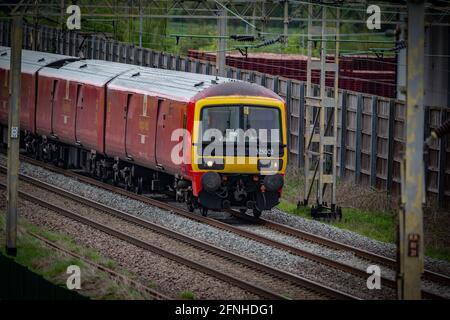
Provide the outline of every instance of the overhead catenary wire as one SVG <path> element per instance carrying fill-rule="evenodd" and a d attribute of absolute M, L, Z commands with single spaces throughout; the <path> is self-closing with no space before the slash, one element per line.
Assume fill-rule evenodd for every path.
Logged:
<path fill-rule="evenodd" d="M 171 38 L 168 35 L 152 33 L 148 32 L 144 32 L 145 34 L 167 39 Z M 102 21 L 102 19 L 96 18 L 86 18 L 87 20 L 92 21 L 96 23 Z M 109 6 L 90 5 L 90 8 L 94 8 L 96 9 L 108 7 Z M 292 1 L 292 3 L 298 3 L 309 4 L 309 2 L 303 1 Z M 155 45 L 158 43 L 152 42 L 143 42 L 144 44 L 149 45 Z M 278 67 L 291 70 L 296 70 L 295 68 L 291 68 L 284 66 L 278 66 Z M 380 61 L 380 63 L 393 64 L 397 63 L 384 61 Z M 366 81 L 370 81 L 368 80 L 355 77 L 354 79 Z M 442 55 L 438 58 L 446 58 L 448 55 Z M 130 34 L 136 34 L 135 30 L 131 30 Z M 205 12 L 209 11 L 206 9 L 199 9 L 198 11 L 202 10 Z M 98 31 L 94 28 L 90 28 L 94 32 Z M 214 9 L 210 9 L 209 13 L 210 12 L 214 12 Z M 319 3 L 318 6 L 325 6 Z M 227 50 L 228 51 L 232 51 L 234 48 Z M 347 54 L 351 54 L 351 51 L 348 51 Z M 364 44 L 364 39 L 360 41 Z M 57 6 L 53 6 L 53 8 L 58 8 Z M 123 6 L 124 8 L 128 8 L 128 6 Z M 218 52 L 217 50 L 215 51 L 209 51 L 212 52 Z M 296 71 L 303 72 L 302 70 L 298 70 Z M 336 6 L 328 6 L 334 8 Z M 358 53 L 356 50 L 352 52 Z M 371 81 L 376 83 L 379 81 Z M 350 11 L 352 8 L 348 8 Z M 326 36 L 332 36 L 331 34 Z M 248 48 L 252 48 L 249 45 Z M 294 36 L 295 34 L 289 35 Z M 357 59 L 362 59 L 361 57 Z M 383 84 L 387 83 L 382 82 Z M 278 33 L 274 33 L 275 35 Z M 396 65 L 400 66 L 400 64 Z M 162 8 L 157 8 L 160 9 Z M 268 34 L 270 33 L 265 33 Z M 352 39 L 347 39 L 350 40 Z M 344 42 L 346 41 L 341 41 Z"/>

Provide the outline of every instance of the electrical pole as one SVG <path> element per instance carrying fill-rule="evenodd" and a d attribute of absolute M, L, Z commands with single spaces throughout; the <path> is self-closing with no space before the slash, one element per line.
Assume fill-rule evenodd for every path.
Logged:
<path fill-rule="evenodd" d="M 252 23 L 255 27 L 256 25 L 256 16 L 257 2 L 255 2 L 253 3 L 252 18 Z M 256 35 L 256 28 L 252 28 L 252 35 Z"/>
<path fill-rule="evenodd" d="M 320 27 L 313 25 L 314 15 L 313 5 L 311 2 L 308 6 L 308 56 L 305 107 L 305 116 L 306 124 L 304 136 L 305 145 L 304 156 L 304 200 L 298 202 L 298 207 L 308 206 L 314 187 L 316 191 L 316 205 L 311 206 L 311 214 L 313 218 L 333 217 L 341 219 L 341 210 L 336 204 L 336 191 L 337 173 L 336 169 L 337 155 L 337 125 L 339 98 L 338 88 L 339 66 L 339 48 L 340 8 L 336 8 L 335 18 L 336 22 L 334 27 L 328 27 L 329 21 L 327 17 L 327 12 L 333 10 L 325 6 L 321 8 L 322 22 Z M 327 61 L 327 41 L 330 31 L 335 33 L 336 43 L 333 62 Z M 312 60 L 312 40 L 321 40 L 320 61 Z M 320 94 L 316 96 L 313 89 L 313 70 L 320 70 Z M 328 96 L 326 89 L 326 77 L 328 73 L 333 73 L 334 83 L 333 97 Z M 327 187 L 329 191 L 330 207 L 325 199 Z M 333 119 L 333 131 L 331 129 Z"/>
<path fill-rule="evenodd" d="M 65 34 L 65 17 L 66 11 L 65 0 L 61 0 L 60 3 L 60 24 L 61 32 L 60 47 L 57 49 L 59 54 L 64 54 L 64 50 Z"/>
<path fill-rule="evenodd" d="M 133 0 L 130 0 L 128 3 L 128 11 L 129 29 L 129 39 L 128 41 L 134 44 L 133 33 L 134 30 L 132 14 L 133 4 Z"/>
<path fill-rule="evenodd" d="M 266 11 L 265 2 L 264 0 L 261 4 L 261 14 L 262 18 L 261 33 L 263 34 L 263 38 L 264 36 L 266 20 Z"/>
<path fill-rule="evenodd" d="M 283 39 L 285 48 L 289 47 L 288 46 L 288 35 L 289 17 L 289 2 L 286 0 L 284 2 L 284 21 L 283 19 L 284 28 Z"/>
<path fill-rule="evenodd" d="M 16 256 L 17 248 L 16 242 L 17 236 L 17 214 L 18 182 L 19 160 L 19 126 L 21 82 L 22 43 L 23 28 L 22 23 L 22 16 L 16 14 L 13 18 L 12 39 L 10 71 L 10 90 L 9 115 L 7 161 L 7 206 L 6 229 L 6 251 L 8 255 Z"/>
<path fill-rule="evenodd" d="M 423 237 L 423 217 L 422 206 L 425 200 L 424 157 L 424 76 L 425 0 L 420 0 L 408 1 L 408 36 L 407 59 L 407 89 L 406 112 L 406 147 L 401 169 L 402 173 L 402 208 L 399 215 L 399 241 L 400 271 L 398 277 L 399 283 L 398 290 L 400 299 L 413 300 L 421 299 L 421 278 L 423 271 L 424 244 Z"/>
<path fill-rule="evenodd" d="M 39 0 L 35 0 L 34 7 L 34 26 L 33 33 L 32 50 L 38 50 L 38 37 L 39 31 L 38 33 L 39 13 Z"/>
<path fill-rule="evenodd" d="M 225 8 L 221 7 L 219 11 L 220 16 L 218 20 L 218 26 L 219 36 L 217 45 L 216 64 L 218 75 L 224 77 L 226 76 L 226 50 L 227 45 L 226 41 L 227 29 L 227 11 Z"/>
<path fill-rule="evenodd" d="M 142 43 L 143 27 L 143 13 L 142 0 L 139 0 L 139 47 L 142 47 Z"/>
<path fill-rule="evenodd" d="M 63 28 L 64 23 L 65 9 L 65 0 L 60 0 L 60 26 L 62 30 Z"/>

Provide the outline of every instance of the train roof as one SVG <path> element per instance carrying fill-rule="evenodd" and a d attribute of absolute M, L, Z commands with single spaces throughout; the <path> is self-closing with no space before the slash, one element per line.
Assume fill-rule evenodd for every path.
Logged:
<path fill-rule="evenodd" d="M 198 100 L 210 97 L 223 96 L 245 96 L 262 97 L 274 99 L 282 101 L 282 98 L 271 90 L 257 84 L 246 82 L 229 82 L 219 85 L 210 87 L 200 92 L 195 96 L 193 100 L 197 101 Z"/>
<path fill-rule="evenodd" d="M 22 50 L 22 71 L 28 73 L 36 73 L 38 70 L 40 75 L 99 86 L 103 86 L 107 84 L 110 88 L 154 96 L 157 95 L 162 97 L 175 98 L 181 101 L 192 101 L 211 96 L 240 95 L 253 96 L 262 96 L 277 99 L 282 99 L 270 90 L 258 85 L 227 78 L 181 71 L 152 68 L 100 60 L 81 60 L 76 57 L 26 50 Z M 9 69 L 10 61 L 10 47 L 0 47 L 0 68 Z"/>
<path fill-rule="evenodd" d="M 49 53 L 27 50 L 22 50 L 22 72 L 32 74 L 47 66 L 52 65 L 63 63 L 67 61 L 74 61 L 80 58 L 75 57 L 57 54 Z M 8 47 L 0 47 L 0 69 L 10 70 L 11 49 Z"/>
<path fill-rule="evenodd" d="M 124 72 L 138 68 L 137 66 L 130 65 L 121 63 L 111 62 L 100 60 L 79 60 L 65 65 L 60 68 L 56 68 L 48 67 L 41 70 L 39 75 L 64 79 L 66 80 L 84 83 L 96 86 L 103 86 L 116 77 Z"/>
<path fill-rule="evenodd" d="M 170 97 L 175 97 L 180 100 L 185 101 L 189 101 L 200 92 L 208 88 L 216 85 L 233 81 L 236 82 L 236 80 L 208 75 L 162 69 L 144 67 L 140 67 L 131 71 L 125 73 L 119 76 L 110 83 L 109 87 L 114 89 L 131 91 L 151 95 L 156 95 Z"/>

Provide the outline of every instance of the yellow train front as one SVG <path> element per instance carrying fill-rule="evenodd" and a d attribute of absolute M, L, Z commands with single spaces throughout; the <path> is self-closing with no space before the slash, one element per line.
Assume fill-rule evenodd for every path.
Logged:
<path fill-rule="evenodd" d="M 278 204 L 284 182 L 288 153 L 287 146 L 286 113 L 284 100 L 273 92 L 259 85 L 242 82 L 228 82 L 211 87 L 197 94 L 189 109 L 189 118 L 192 122 L 191 130 L 192 140 L 190 176 L 192 183 L 192 196 L 187 199 L 190 211 L 199 206 L 203 215 L 207 215 L 208 210 L 238 209 L 242 212 L 252 210 L 254 216 L 259 217 L 264 210 L 269 210 Z"/>

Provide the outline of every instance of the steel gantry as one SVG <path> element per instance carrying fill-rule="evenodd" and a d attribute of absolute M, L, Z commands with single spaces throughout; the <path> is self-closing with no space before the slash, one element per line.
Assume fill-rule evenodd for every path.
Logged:
<path fill-rule="evenodd" d="M 130 19 L 177 19 L 200 20 L 216 20 L 220 18 L 217 5 L 218 0 L 118 0 L 101 2 L 92 0 L 93 1 L 83 1 L 83 18 L 102 21 Z M 282 24 L 304 22 L 308 21 L 306 14 L 310 0 L 223 0 L 219 1 L 237 15 L 229 15 L 228 19 L 234 22 L 243 19 L 253 22 L 263 32 L 266 28 L 267 24 L 272 22 Z M 333 1 L 311 1 L 315 7 L 325 7 L 333 9 L 336 4 L 341 4 L 340 22 L 345 23 L 365 25 L 369 15 L 367 11 L 368 4 L 367 0 L 354 0 L 350 1 L 337 0 Z M 64 4 L 62 0 L 40 1 L 22 1 L 24 8 L 29 9 L 27 15 L 31 17 L 36 6 L 41 16 L 51 19 L 56 19 L 65 15 L 63 10 L 68 3 Z M 378 1 L 377 5 L 381 8 L 380 18 L 384 25 L 395 26 L 402 22 L 398 13 L 406 10 L 406 4 L 401 2 Z M 426 24 L 449 26 L 448 22 L 442 20 L 442 11 L 448 12 L 448 1 L 436 1 L 426 6 Z M 7 14 L 16 5 L 17 0 L 7 0 L 0 3 L 0 10 Z M 320 22 L 320 18 L 313 18 L 313 22 Z M 337 21 L 331 17 L 330 22 Z M 61 5 L 56 5 L 58 1 L 61 1 Z M 288 18 L 286 18 L 286 10 L 288 10 Z"/>
<path fill-rule="evenodd" d="M 321 26 L 314 26 L 315 17 L 313 4 L 309 4 L 308 9 L 308 43 L 307 47 L 308 57 L 305 105 L 305 127 L 304 138 L 305 142 L 304 163 L 304 199 L 298 204 L 305 206 L 309 204 L 313 190 L 315 189 L 316 195 L 315 203 L 311 209 L 312 216 L 316 218 L 325 217 L 341 217 L 341 210 L 336 204 L 336 188 L 337 134 L 337 127 L 339 94 L 338 87 L 340 8 L 319 7 L 321 15 Z M 320 83 L 319 94 L 316 96 L 313 84 L 313 70 L 320 70 Z M 312 58 L 312 42 L 317 40 L 320 44 L 320 61 Z M 331 36 L 335 38 L 335 47 L 332 54 L 327 55 L 327 41 Z M 332 78 L 334 82 L 332 90 L 326 90 L 326 77 Z M 329 27 L 328 15 L 334 13 L 333 26 Z M 328 189 L 329 203 L 325 198 Z"/>

